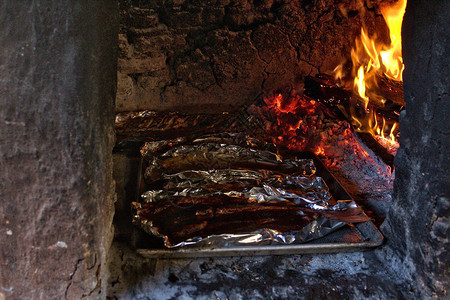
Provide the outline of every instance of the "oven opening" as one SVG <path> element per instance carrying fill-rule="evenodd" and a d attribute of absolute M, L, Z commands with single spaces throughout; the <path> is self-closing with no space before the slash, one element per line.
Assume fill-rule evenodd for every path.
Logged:
<path fill-rule="evenodd" d="M 350 44 L 345 48 L 345 35 L 331 37 L 331 25 L 319 17 L 320 26 L 303 33 L 319 39 L 310 41 L 299 38 L 302 22 L 291 14 L 309 10 L 312 4 L 252 4 L 243 16 L 233 11 L 245 8 L 238 5 L 222 7 L 223 23 L 202 23 L 212 13 L 205 7 L 198 8 L 201 20 L 184 28 L 172 19 L 182 11 L 193 9 L 189 4 L 156 10 L 131 6 L 123 8 L 116 124 L 117 141 L 116 154 L 134 161 L 135 173 L 131 177 L 136 187 L 123 204 L 128 226 L 131 221 L 141 229 L 135 247 L 144 246 L 137 251 L 150 257 L 183 257 L 260 254 L 343 251 L 380 246 L 384 238 L 376 228 L 386 216 L 393 186 L 394 174 L 393 160 L 398 147 L 400 111 L 404 108 L 402 74 L 404 68 L 401 47 L 401 27 L 406 1 L 393 4 L 380 3 L 373 9 L 339 6 L 328 13 L 328 22 L 342 26 L 334 31 L 357 27 Z M 184 48 L 171 49 L 176 37 L 184 39 Z M 329 50 L 329 42 L 340 43 L 340 48 Z M 148 109 L 129 112 L 120 111 L 135 107 Z M 306 69 L 304 55 L 310 55 Z M 213 30 L 220 24 L 226 27 Z M 320 245 L 311 250 L 311 244 Z M 182 30 L 189 32 L 180 36 Z"/>
<path fill-rule="evenodd" d="M 401 135 L 399 123 L 400 114 L 405 111 L 401 30 L 406 1 L 360 1 L 335 5 L 316 2 L 271 1 L 254 3 L 231 2 L 214 8 L 186 2 L 155 7 L 142 5 L 123 5 L 122 10 L 116 124 L 117 141 L 115 150 L 116 182 L 120 182 L 116 214 L 116 239 L 124 245 L 112 250 L 136 259 L 138 266 L 146 265 L 152 270 L 147 283 L 158 285 L 167 280 L 182 293 L 190 293 L 179 286 L 198 277 L 215 282 L 220 276 L 233 276 L 247 282 L 242 276 L 267 276 L 270 269 L 277 270 L 277 276 L 305 265 L 328 275 L 312 284 L 307 283 L 313 271 L 300 272 L 302 279 L 313 295 L 335 294 L 332 289 L 343 291 L 347 285 L 332 281 L 330 273 L 337 272 L 363 274 L 361 263 L 356 269 L 347 266 L 352 259 L 377 264 L 372 258 L 374 251 L 386 241 L 380 230 L 391 206 L 396 170 L 394 163 Z M 372 291 L 380 283 L 394 289 L 384 276 L 369 284 Z M 234 294 L 216 287 L 217 298 L 224 299 Z M 289 295 L 289 284 L 281 284 L 276 295 Z M 331 270 L 323 264 L 338 264 L 344 267 Z M 156 290 L 164 294 L 164 286 L 158 286 Z M 349 279 L 350 288 L 359 284 Z"/>

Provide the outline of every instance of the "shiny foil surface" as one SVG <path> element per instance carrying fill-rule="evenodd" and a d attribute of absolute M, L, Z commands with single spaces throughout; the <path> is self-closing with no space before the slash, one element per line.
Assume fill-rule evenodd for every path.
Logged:
<path fill-rule="evenodd" d="M 148 143 L 142 148 L 141 153 L 146 163 L 144 178 L 149 187 L 138 202 L 132 203 L 135 213 L 134 222 L 148 233 L 163 239 L 167 248 L 191 247 L 215 247 L 288 244 L 303 243 L 322 237 L 349 223 L 362 222 L 369 220 L 353 201 L 335 201 L 323 179 L 317 174 L 313 160 L 294 157 L 283 157 L 275 146 L 245 135 L 217 134 L 189 140 L 180 138 L 169 141 L 159 141 Z"/>

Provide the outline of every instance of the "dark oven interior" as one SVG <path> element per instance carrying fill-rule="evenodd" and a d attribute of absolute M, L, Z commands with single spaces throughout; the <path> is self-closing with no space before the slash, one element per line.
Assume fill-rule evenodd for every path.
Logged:
<path fill-rule="evenodd" d="M 248 165 L 245 146 L 255 151 L 271 150 L 285 160 L 313 158 L 318 169 L 317 178 L 327 177 L 332 199 L 352 199 L 363 210 L 377 228 L 384 222 L 392 202 L 395 174 L 394 159 L 400 144 L 399 116 L 405 107 L 403 87 L 400 31 L 406 1 L 345 1 L 337 4 L 332 1 L 261 1 L 198 3 L 188 1 L 160 4 L 121 2 L 121 4 L 121 15 L 118 90 L 116 101 L 116 128 L 117 138 L 115 159 L 120 167 L 116 172 L 127 195 L 118 201 L 117 220 L 122 223 L 116 232 L 116 239 L 128 244 L 147 259 L 212 257 L 216 256 L 253 256 L 304 253 L 296 248 L 271 252 L 260 245 L 285 244 L 292 236 L 284 233 L 282 242 L 268 232 L 266 228 L 289 231 L 303 229 L 302 221 L 295 219 L 293 228 L 285 225 L 290 213 L 282 213 L 280 221 L 268 222 L 277 218 L 275 212 L 269 215 L 254 213 L 264 205 L 239 206 L 235 195 L 229 197 L 239 184 L 247 185 L 241 192 L 253 199 L 268 197 L 267 187 L 271 188 L 271 199 L 288 199 L 279 192 L 274 196 L 273 186 L 258 182 L 267 189 L 263 193 L 255 195 L 248 192 L 255 185 L 229 172 L 239 169 L 249 172 L 269 168 Z M 347 251 L 338 243 L 364 243 L 378 245 L 384 241 L 364 221 L 356 218 L 349 228 L 332 234 L 333 225 L 315 225 L 315 236 L 311 237 L 299 230 L 295 236 L 305 235 L 309 245 L 321 245 L 305 253 Z M 277 266 L 279 272 L 286 272 L 286 260 L 259 258 L 245 258 L 245 269 L 251 273 L 259 265 Z M 244 232 L 257 232 L 260 239 L 248 253 L 235 249 L 237 236 Z M 164 263 L 172 284 L 197 276 L 195 267 L 179 275 L 180 269 Z M 218 280 L 216 268 L 224 260 L 210 258 L 206 280 Z M 242 259 L 227 260 L 225 272 L 235 273 L 234 265 Z M 349 258 L 342 256 L 328 256 L 324 261 L 344 263 Z M 219 299 L 241 292 L 219 290 Z M 316 282 L 321 288 L 331 279 L 327 277 Z M 220 156 L 231 152 L 232 159 L 224 162 Z M 124 168 L 134 176 L 122 180 Z M 173 209 L 156 214 L 164 204 Z M 175 250 L 158 252 L 163 244 Z M 288 190 L 299 196 L 299 185 Z M 199 194 L 195 188 L 208 189 L 207 194 Z M 236 234 L 218 239 L 217 234 Z M 216 179 L 218 172 L 229 179 Z M 335 246 L 321 251 L 329 242 Z M 236 211 L 225 218 L 224 211 Z M 197 177 L 202 172 L 208 172 L 203 179 Z M 237 243 L 251 239 L 246 235 Z M 336 284 L 333 288 L 343 289 L 344 285 Z M 280 289 L 280 294 L 287 293 L 285 287 Z M 335 272 L 324 267 L 323 272 Z M 181 247 L 182 255 L 175 254 Z M 313 269 L 316 264 L 307 262 Z"/>
<path fill-rule="evenodd" d="M 258 210 L 264 210 L 261 197 L 271 201 L 301 197 L 299 206 L 312 207 L 319 204 L 329 211 L 333 208 L 323 204 L 312 181 L 333 176 L 342 186 L 350 194 L 343 198 L 330 194 L 334 201 L 354 199 L 379 226 L 385 217 L 391 200 L 394 176 L 394 157 L 398 147 L 400 111 L 404 109 L 400 30 L 406 2 L 373 1 L 367 3 L 350 1 L 336 5 L 332 1 L 320 3 L 281 1 L 205 3 L 185 2 L 163 3 L 135 3 L 122 1 L 119 40 L 118 91 L 116 99 L 116 158 L 140 163 L 142 170 L 136 170 L 141 185 L 124 199 L 116 218 L 131 220 L 129 206 L 137 217 L 136 223 L 152 235 L 165 235 L 165 244 L 173 246 L 184 241 L 175 237 L 182 232 L 191 232 L 185 239 L 196 237 L 192 232 L 221 234 L 253 231 L 257 222 L 261 228 L 289 228 L 273 221 L 272 215 L 250 214 L 247 218 L 227 216 L 228 233 L 218 218 L 196 218 L 196 222 L 183 220 L 208 212 L 217 216 L 223 214 L 224 204 L 208 206 L 210 198 L 227 197 L 234 209 L 237 204 L 230 193 L 236 193 L 252 202 L 247 212 L 256 209 L 253 202 L 258 201 Z M 193 195 L 196 209 L 184 208 L 185 217 L 176 217 L 183 209 L 153 215 L 161 209 L 156 202 L 160 198 L 166 201 L 185 201 Z M 302 174 L 302 159 L 316 157 L 316 164 L 324 164 L 323 174 Z M 286 170 L 291 159 L 298 160 L 297 170 Z M 249 181 L 247 172 L 258 173 L 258 181 Z M 285 185 L 295 177 L 307 183 Z M 171 243 L 163 231 L 168 231 L 178 243 Z M 281 182 L 281 187 L 267 183 L 276 178 Z M 239 230 L 238 223 L 252 224 Z M 147 197 L 131 199 L 146 192 Z M 124 236 L 129 236 L 129 229 L 126 225 Z M 198 182 L 200 176 L 210 177 Z M 267 177 L 260 172 L 272 172 Z M 136 185 L 134 175 L 130 185 Z M 258 194 L 255 189 L 266 189 Z M 174 221 L 184 225 L 174 226 Z M 212 230 L 215 225 L 222 230 Z M 393 64 L 398 70 L 390 70 Z"/>

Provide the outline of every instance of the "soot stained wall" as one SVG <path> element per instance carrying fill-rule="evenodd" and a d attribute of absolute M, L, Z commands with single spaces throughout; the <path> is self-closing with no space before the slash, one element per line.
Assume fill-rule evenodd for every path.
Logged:
<path fill-rule="evenodd" d="M 346 1 L 328 0 L 298 1 L 286 0 L 243 1 L 231 0 L 214 0 L 142 1 L 121 0 L 121 26 L 119 40 L 118 91 L 116 101 L 116 111 L 131 111 L 144 109 L 190 111 L 232 110 L 252 100 L 260 91 L 276 89 L 289 86 L 300 87 L 304 75 L 332 71 L 350 51 L 354 39 L 360 32 L 363 22 L 372 33 L 376 26 L 379 38 L 386 41 L 386 26 L 377 6 L 381 3 L 389 3 L 393 0 Z"/>
<path fill-rule="evenodd" d="M 395 160 L 396 170 L 393 203 L 382 229 L 387 239 L 387 246 L 380 251 L 380 258 L 388 260 L 387 264 L 401 277 L 409 278 L 414 283 L 413 287 L 419 299 L 446 298 L 449 288 L 449 224 L 450 218 L 449 181 L 450 159 L 448 136 L 450 129 L 448 116 L 450 104 L 448 93 L 449 84 L 448 79 L 448 43 L 449 33 L 448 29 L 450 5 L 448 1 L 431 1 L 409 0 L 403 23 L 403 56 L 406 67 L 404 73 L 404 84 L 406 111 L 402 114 L 400 122 L 400 148 Z"/>
<path fill-rule="evenodd" d="M 96 298 L 105 293 L 102 287 L 106 282 L 105 256 L 112 237 L 113 194 L 112 165 L 114 102 L 116 83 L 118 18 L 118 6 L 116 0 L 86 1 L 25 1 L 9 0 L 0 3 L 0 113 L 0 299 L 65 299 Z"/>

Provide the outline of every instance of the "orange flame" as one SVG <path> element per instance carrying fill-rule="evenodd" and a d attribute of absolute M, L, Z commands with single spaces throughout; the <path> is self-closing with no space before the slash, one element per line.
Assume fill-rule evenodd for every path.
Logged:
<path fill-rule="evenodd" d="M 382 9 L 382 14 L 388 27 L 390 31 L 390 35 L 391 43 L 390 48 L 384 51 L 381 51 L 380 55 L 382 59 L 383 64 L 386 68 L 385 75 L 392 79 L 402 81 L 402 75 L 404 68 L 402 56 L 401 29 L 403 18 L 405 11 L 407 0 L 401 0 L 394 7 L 386 8 Z"/>
<path fill-rule="evenodd" d="M 390 39 L 390 45 L 387 45 L 376 41 L 376 36 L 371 37 L 363 27 L 361 30 L 361 36 L 355 40 L 355 46 L 351 51 L 351 57 L 353 65 L 352 76 L 354 78 L 352 87 L 354 91 L 361 99 L 367 112 L 367 116 L 361 117 L 352 116 L 353 122 L 360 131 L 366 131 L 385 139 L 397 140 L 394 134 L 397 124 L 395 124 L 390 129 L 383 118 L 382 124 L 376 120 L 374 113 L 367 111 L 369 102 L 374 101 L 383 105 L 386 100 L 377 93 L 377 76 L 383 75 L 395 81 L 402 81 L 402 75 L 404 68 L 402 56 L 401 39 L 401 27 L 407 1 L 405 0 L 400 0 L 393 6 L 386 6 L 381 8 L 381 12 L 386 23 L 389 29 Z M 343 63 L 334 70 L 336 80 L 340 80 L 344 78 Z"/>

